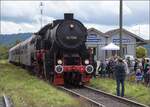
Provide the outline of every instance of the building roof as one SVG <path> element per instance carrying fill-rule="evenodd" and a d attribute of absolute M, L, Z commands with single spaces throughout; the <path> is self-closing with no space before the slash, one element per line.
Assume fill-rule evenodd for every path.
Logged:
<path fill-rule="evenodd" d="M 145 40 L 145 42 L 150 44 L 150 40 Z"/>
<path fill-rule="evenodd" d="M 108 37 L 107 38 L 115 34 L 119 33 L 120 29 L 116 29 L 110 30 L 104 33 L 94 28 L 89 28 L 88 31 L 88 33 L 92 31 L 93 31 L 97 34 L 104 37 Z M 150 41 L 147 41 L 135 34 L 125 29 L 122 29 L 124 33 L 125 33 L 135 38 L 136 39 L 136 43 L 141 44 L 145 44 L 150 43 Z"/>
<path fill-rule="evenodd" d="M 145 43 L 145 40 L 137 35 L 125 29 L 122 29 L 124 33 L 126 33 L 135 38 L 136 38 L 137 42 L 139 42 L 142 43 L 140 42 Z M 110 36 L 115 35 L 113 34 L 119 33 L 120 29 L 113 29 L 115 30 L 111 30 L 107 32 L 105 32 L 105 35 Z"/>
<path fill-rule="evenodd" d="M 102 32 L 101 31 L 94 28 L 89 28 L 88 31 L 88 33 L 92 31 L 99 35 L 106 37 L 108 36 L 106 35 Z"/>

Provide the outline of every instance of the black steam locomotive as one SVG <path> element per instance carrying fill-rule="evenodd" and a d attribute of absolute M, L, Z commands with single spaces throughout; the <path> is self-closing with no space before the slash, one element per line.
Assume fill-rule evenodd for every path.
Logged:
<path fill-rule="evenodd" d="M 48 24 L 42 28 L 39 32 L 35 33 L 34 33 L 32 37 L 18 44 L 14 47 L 10 49 L 9 54 L 9 61 L 18 64 L 32 68 L 34 73 L 35 73 L 40 77 L 44 78 L 48 80 L 52 83 L 56 85 L 62 85 L 70 83 L 72 84 L 83 85 L 89 82 L 90 79 L 92 75 L 93 69 L 91 56 L 90 51 L 88 51 L 85 45 L 85 43 L 87 35 L 87 30 L 81 22 L 73 18 L 73 14 L 69 13 L 71 14 L 66 14 L 64 15 L 64 19 L 52 21 L 54 22 L 50 24 Z"/>

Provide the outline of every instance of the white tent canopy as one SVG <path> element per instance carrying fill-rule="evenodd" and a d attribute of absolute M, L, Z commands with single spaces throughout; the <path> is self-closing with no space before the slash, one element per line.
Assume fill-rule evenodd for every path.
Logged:
<path fill-rule="evenodd" d="M 114 44 L 115 43 L 111 43 L 101 48 L 103 50 L 120 50 L 120 47 Z"/>

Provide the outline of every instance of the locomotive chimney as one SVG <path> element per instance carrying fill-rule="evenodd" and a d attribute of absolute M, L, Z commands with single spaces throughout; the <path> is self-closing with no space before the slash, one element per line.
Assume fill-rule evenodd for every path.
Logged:
<path fill-rule="evenodd" d="M 73 18 L 73 13 L 64 13 L 64 19 L 67 20 L 72 20 Z"/>

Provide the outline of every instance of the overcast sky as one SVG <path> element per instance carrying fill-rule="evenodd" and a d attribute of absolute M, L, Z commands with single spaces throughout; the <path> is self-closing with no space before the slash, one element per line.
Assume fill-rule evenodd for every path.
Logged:
<path fill-rule="evenodd" d="M 88 28 L 93 27 L 103 32 L 114 29 L 119 27 L 119 1 L 44 1 L 43 4 L 43 25 L 44 25 L 51 22 L 56 19 L 61 19 L 63 18 L 63 14 L 69 12 L 74 13 L 74 17 L 84 23 L 84 25 Z M 40 17 L 41 19 L 40 10 L 40 1 L 2 1 L 1 4 L 1 33 L 4 34 L 18 33 L 27 32 L 37 32 L 40 28 Z M 124 28 L 134 33 L 139 34 L 142 38 L 147 39 L 148 39 L 150 34 L 149 33 L 150 28 L 149 27 L 150 20 L 149 7 L 149 1 L 124 1 L 123 8 L 123 22 Z"/>

